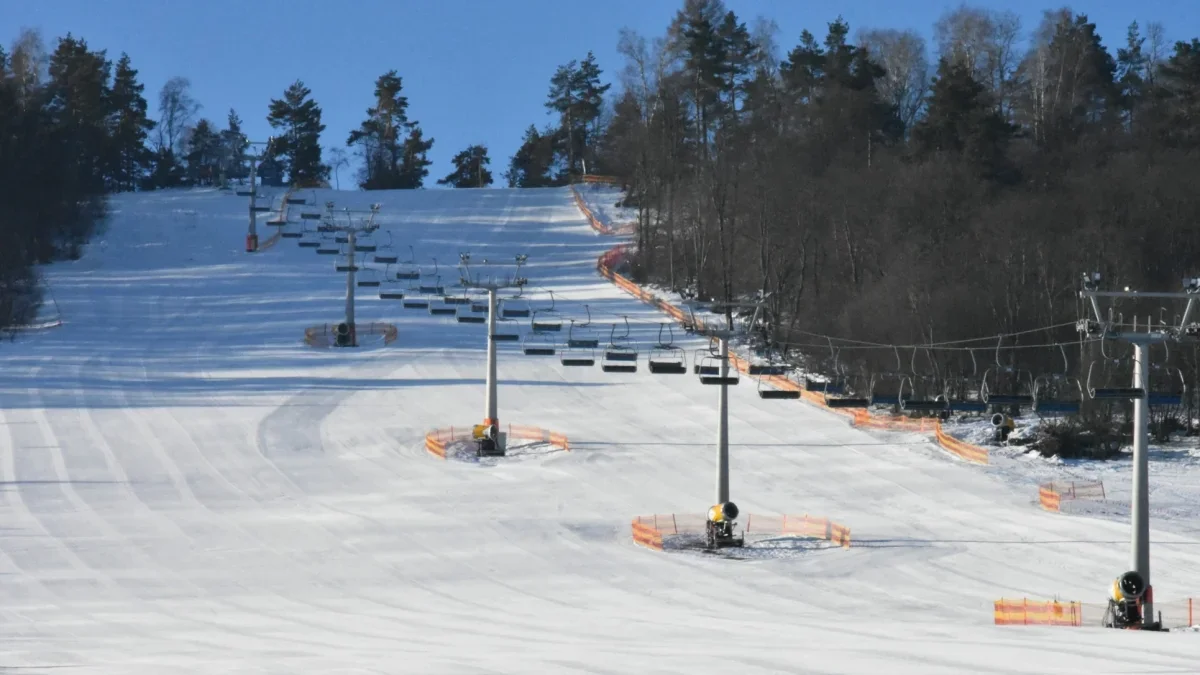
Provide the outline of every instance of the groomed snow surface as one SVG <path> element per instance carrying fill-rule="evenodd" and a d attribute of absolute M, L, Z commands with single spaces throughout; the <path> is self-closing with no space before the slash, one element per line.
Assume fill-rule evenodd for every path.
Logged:
<path fill-rule="evenodd" d="M 853 549 L 813 546 L 793 555 L 737 560 L 654 552 L 632 544 L 628 522 L 638 513 L 702 513 L 714 499 L 715 391 L 689 375 L 661 376 L 639 373 L 614 375 L 521 355 L 516 344 L 504 347 L 499 363 L 501 420 L 568 434 L 572 449 L 486 463 L 437 460 L 422 449 L 427 429 L 476 423 L 483 417 L 484 328 L 401 308 L 363 288 L 358 321 L 393 321 L 400 340 L 386 348 L 318 351 L 301 344 L 304 326 L 340 320 L 345 282 L 332 261 L 286 239 L 260 255 L 244 253 L 246 199 L 209 191 L 117 195 L 110 227 L 79 260 L 47 271 L 66 325 L 0 346 L 0 672 L 151 673 L 1119 673 L 1200 671 L 1197 634 L 1156 635 L 1097 628 L 993 627 L 991 601 L 1002 596 L 1100 601 L 1110 580 L 1128 564 L 1128 523 L 1041 512 L 1032 485 L 1011 481 L 1011 468 L 969 466 L 916 436 L 867 433 L 803 403 L 759 400 L 749 378 L 731 392 L 732 496 L 744 513 L 825 515 L 852 528 Z M 525 252 L 535 307 L 552 288 L 562 316 L 582 318 L 586 302 L 603 343 L 619 315 L 629 315 L 634 339 L 653 343 L 661 318 L 596 275 L 593 261 L 614 243 L 588 228 L 565 189 L 305 194 L 350 209 L 383 202 L 379 219 L 402 257 L 411 243 L 423 267 L 436 256 L 448 284 L 460 252 L 495 261 Z M 1159 600 L 1197 595 L 1198 536 L 1173 530 L 1155 521 L 1152 580 Z"/>

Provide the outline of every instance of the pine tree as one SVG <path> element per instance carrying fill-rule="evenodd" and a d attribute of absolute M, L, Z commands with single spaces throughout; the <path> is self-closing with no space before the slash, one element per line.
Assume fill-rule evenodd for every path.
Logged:
<path fill-rule="evenodd" d="M 1164 98 L 1166 123 L 1165 135 L 1175 144 L 1189 149 L 1200 145 L 1200 39 L 1193 38 L 1190 42 L 1176 42 L 1172 56 L 1161 66 L 1161 86 L 1160 95 Z"/>
<path fill-rule="evenodd" d="M 330 168 L 321 163 L 320 133 L 326 128 L 321 122 L 321 108 L 310 97 L 311 91 L 298 79 L 286 90 L 282 99 L 272 99 L 267 120 L 272 127 L 283 130 L 282 136 L 278 138 L 274 151 L 277 156 L 283 158 L 290 183 L 300 186 L 317 186 L 328 178 Z"/>
<path fill-rule="evenodd" d="M 558 132 L 552 129 L 540 134 L 534 125 L 530 125 L 526 131 L 521 146 L 511 159 L 509 167 L 504 175 L 509 187 L 529 188 L 558 186 L 566 183 L 564 172 L 554 175 L 556 149 L 559 145 Z"/>
<path fill-rule="evenodd" d="M 993 178 L 1004 178 L 1008 169 L 1006 158 L 1007 144 L 1016 129 L 1002 118 L 986 87 L 974 79 L 970 66 L 960 60 L 952 62 L 942 58 L 932 89 L 925 117 L 913 128 L 913 137 L 918 153 L 925 155 L 941 153 L 960 157 L 978 168 L 986 176 Z"/>
<path fill-rule="evenodd" d="M 419 126 L 413 125 L 401 148 L 402 155 L 399 167 L 395 189 L 418 189 L 423 187 L 423 180 L 428 174 L 428 167 L 432 162 L 427 159 L 427 153 L 434 143 L 433 137 L 427 140 L 423 139 L 423 133 Z"/>
<path fill-rule="evenodd" d="M 559 128 L 568 173 L 582 173 L 584 159 L 594 158 L 594 146 L 600 132 L 598 124 L 602 109 L 604 95 L 612 85 L 600 83 L 601 71 L 592 52 L 588 52 L 587 57 L 581 62 L 571 61 L 557 69 L 551 79 L 551 84 L 545 105 L 549 110 L 558 112 L 560 121 Z"/>
<path fill-rule="evenodd" d="M 1126 47 L 1118 49 L 1116 63 L 1116 80 L 1120 88 L 1120 101 L 1126 124 L 1130 131 L 1134 131 L 1138 111 L 1145 99 L 1147 57 L 1143 52 L 1144 38 L 1140 36 L 1138 23 L 1135 21 L 1127 28 Z"/>
<path fill-rule="evenodd" d="M 201 186 L 211 186 L 215 184 L 219 176 L 222 157 L 222 151 L 221 138 L 211 123 L 206 119 L 201 119 L 191 131 L 187 141 L 188 152 L 185 156 L 188 180 L 192 185 Z"/>
<path fill-rule="evenodd" d="M 47 112 L 51 115 L 51 126 L 63 136 L 71 151 L 70 165 L 62 168 L 71 172 L 89 192 L 104 193 L 108 169 L 116 163 L 113 156 L 113 146 L 109 138 L 110 92 L 109 88 L 110 62 L 106 60 L 104 51 L 93 52 L 89 50 L 86 41 L 68 35 L 60 40 L 49 61 L 49 71 Z"/>
<path fill-rule="evenodd" d="M 247 178 L 249 173 L 245 158 L 245 153 L 249 146 L 249 142 L 242 131 L 240 118 L 232 107 L 227 114 L 227 127 L 220 132 L 221 148 L 225 177 L 230 180 L 242 180 Z"/>
<path fill-rule="evenodd" d="M 452 161 L 456 169 L 450 174 L 436 182 L 440 185 L 449 185 L 455 188 L 481 188 L 492 184 L 493 180 L 492 173 L 487 167 L 490 163 L 486 145 L 472 145 L 455 155 Z"/>
<path fill-rule="evenodd" d="M 402 80 L 394 69 L 376 79 L 374 95 L 376 103 L 366 111 L 368 116 L 358 129 L 351 131 L 347 140 L 347 146 L 359 145 L 364 161 L 362 179 L 359 186 L 365 189 L 387 189 L 396 185 L 401 157 L 401 136 L 408 122 L 407 115 L 408 99 L 400 93 L 403 87 Z"/>
<path fill-rule="evenodd" d="M 146 146 L 148 132 L 154 128 L 155 122 L 147 117 L 147 102 L 143 95 L 144 86 L 137 81 L 138 70 L 132 68 L 128 55 L 123 53 L 116 65 L 109 101 L 111 113 L 109 134 L 112 140 L 112 152 L 113 164 L 109 169 L 111 186 L 116 191 L 132 191 L 140 184 L 150 165 L 150 153 Z"/>

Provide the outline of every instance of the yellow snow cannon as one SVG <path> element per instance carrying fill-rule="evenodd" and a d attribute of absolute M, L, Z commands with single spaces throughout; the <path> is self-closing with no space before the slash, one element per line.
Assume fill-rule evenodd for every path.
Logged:
<path fill-rule="evenodd" d="M 742 547 L 744 543 L 744 536 L 739 537 L 734 535 L 735 522 L 739 512 L 738 508 L 733 502 L 724 502 L 712 506 L 709 510 L 706 525 L 706 549 L 711 550 L 728 547 Z"/>

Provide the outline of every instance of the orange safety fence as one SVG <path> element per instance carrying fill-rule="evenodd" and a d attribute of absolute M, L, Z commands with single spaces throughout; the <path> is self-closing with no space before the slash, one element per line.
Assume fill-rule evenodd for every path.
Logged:
<path fill-rule="evenodd" d="M 834 522 L 826 518 L 818 518 L 807 515 L 797 516 L 793 515 L 767 516 L 748 514 L 746 519 L 745 532 L 793 535 L 827 540 L 844 548 L 851 548 L 850 528 Z"/>
<path fill-rule="evenodd" d="M 381 336 L 385 345 L 390 344 L 398 338 L 398 329 L 394 324 L 379 322 L 372 322 L 364 324 L 355 324 L 355 330 L 357 335 L 371 336 L 376 335 Z M 335 332 L 333 323 L 307 327 L 304 332 L 304 341 L 307 345 L 317 347 L 327 347 L 332 345 Z"/>
<path fill-rule="evenodd" d="M 617 177 L 611 176 L 592 175 L 588 174 L 580 177 L 580 182 L 594 184 L 617 185 L 621 185 L 621 179 Z"/>
<path fill-rule="evenodd" d="M 517 439 L 541 441 L 560 448 L 566 451 L 570 450 L 568 438 L 562 434 L 536 427 L 521 425 L 508 425 L 508 437 Z"/>
<path fill-rule="evenodd" d="M 632 520 L 632 537 L 635 543 L 659 551 L 663 550 L 663 532 L 649 523 L 642 522 L 638 519 Z"/>
<path fill-rule="evenodd" d="M 447 445 L 453 442 L 474 440 L 474 427 L 469 425 L 464 427 L 452 427 L 434 430 L 427 433 L 425 439 L 425 448 L 432 454 L 444 459 Z M 544 442 L 568 452 L 570 451 L 569 439 L 566 435 L 536 427 L 521 425 L 507 425 L 507 433 L 509 438 Z"/>
<path fill-rule="evenodd" d="M 1039 601 L 1024 599 L 1001 599 L 994 602 L 994 625 L 1102 626 L 1108 603 L 1068 601 Z M 1198 626 L 1200 604 L 1193 598 L 1170 601 L 1154 601 L 1151 608 L 1156 621 L 1161 620 L 1163 627 L 1174 629 Z"/>
<path fill-rule="evenodd" d="M 1083 614 L 1081 603 L 1077 602 L 1047 601 L 1033 601 L 1026 599 L 1001 599 L 994 602 L 994 624 L 999 625 L 1041 625 L 1064 626 L 1081 626 Z"/>
<path fill-rule="evenodd" d="M 747 534 L 788 535 L 829 541 L 844 548 L 851 548 L 850 528 L 833 522 L 826 518 L 816 518 L 806 515 L 801 516 L 789 515 L 765 515 L 746 514 L 743 532 Z M 663 549 L 663 538 L 678 535 L 700 535 L 705 533 L 707 517 L 699 514 L 656 514 L 635 517 L 632 522 L 632 535 L 635 543 L 659 550 Z"/>
<path fill-rule="evenodd" d="M 1061 510 L 1061 502 L 1066 500 L 1087 499 L 1106 499 L 1103 483 L 1099 481 L 1086 481 L 1084 482 L 1053 482 L 1039 485 L 1039 503 L 1045 510 L 1057 512 Z"/>
<path fill-rule="evenodd" d="M 800 391 L 802 399 L 827 411 L 851 417 L 853 423 L 856 427 L 924 433 L 932 432 L 938 445 L 947 451 L 967 461 L 985 465 L 989 463 L 989 453 L 987 449 L 958 439 L 944 431 L 939 420 L 926 418 L 911 418 L 899 416 L 877 416 L 864 409 L 829 408 L 822 395 L 805 389 L 799 384 L 783 376 L 767 375 L 759 377 L 763 383 L 781 390 Z M 681 323 L 690 322 L 690 314 L 659 297 L 614 270 L 628 252 L 628 245 L 621 244 L 601 255 L 597 261 L 597 271 L 615 285 L 641 301 L 662 311 Z M 597 230 L 609 235 L 614 233 L 596 222 L 578 192 L 572 187 L 577 205 Z M 748 374 L 751 363 L 731 353 L 731 362 L 739 372 Z"/>
<path fill-rule="evenodd" d="M 631 223 L 622 224 L 615 227 L 605 223 L 595 216 L 594 212 L 587 204 L 581 193 L 572 184 L 570 187 L 576 206 L 582 213 L 591 227 L 601 234 L 607 235 L 632 234 L 635 224 Z M 600 182 L 598 181 L 587 181 L 590 182 Z"/>

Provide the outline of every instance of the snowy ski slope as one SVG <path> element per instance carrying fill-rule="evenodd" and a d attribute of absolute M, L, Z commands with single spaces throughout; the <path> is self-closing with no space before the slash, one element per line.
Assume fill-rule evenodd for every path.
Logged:
<path fill-rule="evenodd" d="M 345 282 L 331 261 L 286 239 L 260 255 L 243 253 L 246 200 L 210 191 L 117 195 L 111 226 L 79 262 L 56 265 L 48 273 L 67 325 L 0 348 L 0 671 L 20 672 L 188 673 L 1083 673 L 1200 672 L 1200 644 L 1194 634 L 1151 635 L 1090 629 L 991 626 L 991 601 L 1002 596 L 1098 601 L 1127 561 L 1127 524 L 1044 513 L 990 470 L 959 462 L 918 437 L 869 434 L 802 403 L 760 400 L 748 378 L 731 393 L 732 497 L 745 513 L 826 515 L 852 527 L 855 547 L 810 549 L 747 562 L 651 552 L 629 540 L 629 519 L 643 513 L 701 513 L 713 497 L 715 391 L 684 375 L 619 375 L 571 368 L 506 347 L 499 364 L 501 421 L 543 426 L 569 435 L 573 451 L 489 466 L 433 459 L 421 446 L 428 428 L 476 423 L 482 416 L 483 330 L 365 296 L 358 321 L 391 320 L 401 335 L 392 347 L 320 351 L 300 344 L 304 326 L 339 319 Z M 553 289 L 565 315 L 581 317 L 588 302 L 597 325 L 627 313 L 640 340 L 654 340 L 660 318 L 595 275 L 594 259 L 613 244 L 589 230 L 564 189 L 317 193 L 353 209 L 377 200 L 400 255 L 412 244 L 421 263 L 454 264 L 460 251 L 495 259 L 528 252 L 531 286 Z M 1155 530 L 1153 581 L 1160 601 L 1194 594 L 1199 540 Z"/>

